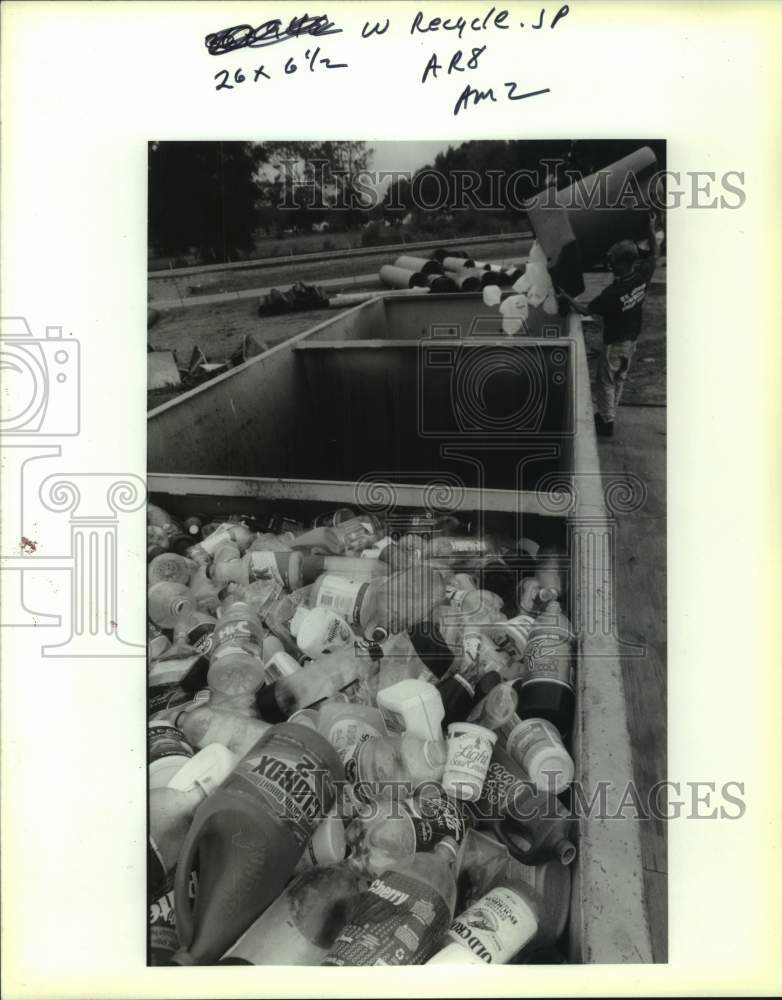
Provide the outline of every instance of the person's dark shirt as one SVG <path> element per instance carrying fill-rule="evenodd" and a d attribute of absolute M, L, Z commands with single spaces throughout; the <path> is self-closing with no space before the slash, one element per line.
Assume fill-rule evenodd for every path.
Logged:
<path fill-rule="evenodd" d="M 603 343 L 611 343 L 636 340 L 640 334 L 643 305 L 654 268 L 654 260 L 650 257 L 639 261 L 629 275 L 620 278 L 616 277 L 588 306 L 590 313 L 599 315 L 604 319 Z"/>

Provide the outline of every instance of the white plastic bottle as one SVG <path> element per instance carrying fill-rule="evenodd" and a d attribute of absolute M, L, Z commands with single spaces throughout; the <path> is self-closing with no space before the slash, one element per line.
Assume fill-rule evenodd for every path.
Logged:
<path fill-rule="evenodd" d="M 423 680 L 407 679 L 378 691 L 377 704 L 383 715 L 388 731 L 394 733 L 406 732 L 411 735 L 427 740 L 442 740 L 442 724 L 445 712 L 441 695 L 435 686 Z"/>
<path fill-rule="evenodd" d="M 505 740 L 506 751 L 524 771 L 540 790 L 558 795 L 568 787 L 573 780 L 575 769 L 573 760 L 564 745 L 556 727 L 546 720 L 532 718 L 516 721 L 519 717 L 515 717 L 498 731 Z"/>
<path fill-rule="evenodd" d="M 353 639 L 353 633 L 349 625 L 341 615 L 323 606 L 309 607 L 299 606 L 291 619 L 290 628 L 300 650 L 311 659 L 315 659 L 327 653 L 351 643 Z"/>
<path fill-rule="evenodd" d="M 506 964 L 526 945 L 535 939 L 543 920 L 541 900 L 531 888 L 522 881 L 503 879 L 481 898 L 454 919 L 446 936 L 448 943 L 425 964 Z"/>

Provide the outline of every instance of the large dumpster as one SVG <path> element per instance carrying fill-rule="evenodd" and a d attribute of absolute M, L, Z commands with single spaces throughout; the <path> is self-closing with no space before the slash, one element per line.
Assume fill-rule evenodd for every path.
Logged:
<path fill-rule="evenodd" d="M 149 498 L 175 514 L 203 510 L 215 514 L 281 512 L 302 520 L 343 504 L 389 518 L 414 510 L 452 511 L 470 517 L 477 533 L 501 533 L 556 544 L 568 553 L 569 613 L 578 634 L 576 716 L 572 741 L 580 799 L 579 833 L 568 935 L 570 958 L 582 962 L 649 962 L 652 958 L 643 891 L 638 822 L 632 809 L 623 819 L 615 809 L 633 776 L 620 662 L 612 612 L 612 522 L 607 512 L 596 447 L 585 349 L 579 319 L 541 316 L 533 321 L 531 337 L 502 337 L 497 316 L 476 296 L 412 296 L 401 299 L 375 299 L 297 336 L 224 375 L 150 412 L 148 423 Z"/>

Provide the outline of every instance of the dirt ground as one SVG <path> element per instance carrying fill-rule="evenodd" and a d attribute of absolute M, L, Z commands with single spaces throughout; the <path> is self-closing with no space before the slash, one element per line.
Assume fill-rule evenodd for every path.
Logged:
<path fill-rule="evenodd" d="M 194 346 L 199 346 L 209 361 L 220 362 L 230 357 L 240 346 L 245 335 L 253 335 L 271 347 L 336 315 L 336 310 L 324 309 L 271 317 L 258 317 L 256 300 L 248 299 L 184 311 L 171 310 L 163 313 L 158 321 L 148 332 L 148 343 L 156 350 L 172 350 L 180 367 L 188 364 Z M 194 386 L 185 386 L 148 391 L 147 409 L 151 410 Z"/>

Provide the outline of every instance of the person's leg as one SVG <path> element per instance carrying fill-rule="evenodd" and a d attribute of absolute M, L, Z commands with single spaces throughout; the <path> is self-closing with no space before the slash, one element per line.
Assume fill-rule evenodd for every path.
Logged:
<path fill-rule="evenodd" d="M 603 424 L 612 424 L 615 418 L 616 398 L 616 391 L 615 376 L 621 361 L 615 356 L 615 344 L 604 344 L 598 365 L 596 393 L 597 403 L 598 428 Z"/>
<path fill-rule="evenodd" d="M 614 376 L 615 384 L 615 407 L 619 406 L 622 394 L 624 388 L 635 351 L 636 345 L 636 341 L 628 341 L 614 346 L 619 347 L 620 365 Z"/>

